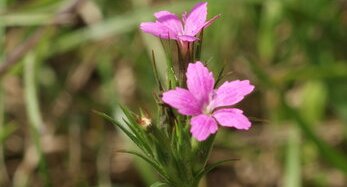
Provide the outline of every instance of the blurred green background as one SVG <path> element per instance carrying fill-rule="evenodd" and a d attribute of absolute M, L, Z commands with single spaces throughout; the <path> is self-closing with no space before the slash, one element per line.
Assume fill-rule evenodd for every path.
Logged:
<path fill-rule="evenodd" d="M 156 108 L 152 93 L 157 92 L 151 65 L 150 51 L 154 49 L 161 76 L 165 76 L 165 54 L 159 39 L 140 32 L 138 26 L 141 21 L 153 21 L 153 12 L 161 10 L 169 10 L 179 14 L 191 8 L 197 1 L 171 0 L 0 0 L 0 74 L 1 78 L 0 101 L 0 186 L 71 186 L 136 187 L 148 186 L 159 178 L 147 164 L 131 156 L 116 152 L 121 149 L 136 149 L 131 142 L 116 128 L 91 111 L 96 110 L 111 114 L 116 118 L 123 117 L 116 103 L 126 104 L 136 111 L 141 108 L 150 116 L 155 114 Z M 241 160 L 218 167 L 207 175 L 200 186 L 219 187 L 269 187 L 273 186 L 288 187 L 347 187 L 347 0 L 214 0 L 209 3 L 209 18 L 219 13 L 222 17 L 204 32 L 203 58 L 216 74 L 225 67 L 223 80 L 250 79 L 257 89 L 240 106 L 254 123 L 250 131 L 236 131 L 228 128 L 219 131 L 210 162 L 237 157 Z"/>

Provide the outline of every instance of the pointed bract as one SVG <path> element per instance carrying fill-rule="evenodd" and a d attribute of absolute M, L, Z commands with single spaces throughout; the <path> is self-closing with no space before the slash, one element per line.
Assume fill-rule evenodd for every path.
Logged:
<path fill-rule="evenodd" d="M 208 27 L 218 19 L 221 15 L 217 15 L 215 16 L 206 22 L 205 23 L 203 27 L 203 29 L 207 27 Z"/>

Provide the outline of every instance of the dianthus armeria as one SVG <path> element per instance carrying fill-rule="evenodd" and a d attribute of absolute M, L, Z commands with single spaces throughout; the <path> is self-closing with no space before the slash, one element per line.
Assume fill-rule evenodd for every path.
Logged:
<path fill-rule="evenodd" d="M 158 75 L 153 51 L 153 66 L 162 100 L 167 105 L 163 105 L 158 101 L 158 115 L 155 119 L 141 113 L 139 116 L 122 106 L 126 119 L 121 123 L 104 114 L 101 115 L 120 128 L 138 147 L 143 152 L 125 151 L 131 154 L 137 155 L 152 165 L 162 178 L 162 183 L 156 183 L 151 186 L 160 186 L 165 185 L 175 187 L 197 187 L 202 177 L 210 170 L 222 162 L 206 166 L 213 144 L 214 139 L 209 137 L 217 132 L 220 126 L 236 128 L 242 130 L 247 130 L 251 127 L 251 123 L 241 110 L 234 106 L 255 89 L 249 80 L 237 80 L 224 82 L 220 87 L 216 88 L 216 82 L 213 75 L 203 63 L 199 61 L 202 49 L 203 30 L 214 22 L 219 16 L 215 16 L 207 21 L 207 1 L 196 4 L 190 12 L 182 14 L 182 19 L 168 11 L 155 12 L 156 22 L 141 22 L 140 29 L 157 37 L 173 40 L 177 44 L 177 48 L 166 48 L 172 50 L 169 54 L 174 55 L 172 61 L 168 61 L 167 76 L 167 86 L 168 90 L 164 91 L 162 82 Z M 172 112 L 172 108 L 177 109 L 178 112 Z M 191 141 L 193 137 L 200 142 Z M 185 126 L 188 122 L 191 126 Z"/>
<path fill-rule="evenodd" d="M 253 91 L 254 86 L 250 84 L 249 80 L 237 80 L 223 83 L 219 88 L 215 89 L 214 87 L 215 81 L 212 73 L 199 61 L 195 63 L 190 63 L 186 72 L 187 82 L 187 89 L 183 88 L 177 87 L 175 89 L 164 92 L 162 99 L 165 103 L 178 110 L 179 114 L 192 116 L 190 122 L 191 126 L 190 131 L 193 137 L 200 141 L 204 141 L 212 134 L 216 133 L 218 129 L 218 125 L 225 127 L 233 127 L 242 130 L 247 130 L 251 127 L 251 123 L 245 115 L 243 115 L 243 111 L 233 106 L 242 100 L 247 95 Z"/>
<path fill-rule="evenodd" d="M 182 16 L 182 20 L 180 20 L 178 16 L 168 11 L 160 11 L 155 13 L 156 21 L 154 22 L 143 22 L 140 26 L 141 30 L 145 32 L 164 39 L 171 39 L 179 41 L 182 43 L 185 42 L 193 42 L 199 39 L 196 36 L 201 30 L 207 27 L 213 23 L 220 15 L 215 16 L 211 19 L 207 21 L 207 2 L 200 2 L 195 5 L 188 15 L 186 12 Z"/>

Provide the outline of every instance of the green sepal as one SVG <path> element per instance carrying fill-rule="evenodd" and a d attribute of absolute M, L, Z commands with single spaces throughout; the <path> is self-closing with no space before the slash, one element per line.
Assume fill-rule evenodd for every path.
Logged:
<path fill-rule="evenodd" d="M 159 91 L 163 91 L 163 87 L 159 77 L 159 73 L 158 73 L 156 61 L 154 52 L 153 50 L 151 51 L 152 57 L 152 67 L 155 79 L 157 83 L 157 85 L 159 89 Z"/>
<path fill-rule="evenodd" d="M 202 45 L 203 41 L 204 29 L 202 29 L 199 35 L 199 40 L 198 40 L 193 43 L 195 44 L 194 47 L 195 48 L 193 54 L 194 52 L 193 56 L 194 54 L 194 61 L 199 61 L 201 59 Z"/>

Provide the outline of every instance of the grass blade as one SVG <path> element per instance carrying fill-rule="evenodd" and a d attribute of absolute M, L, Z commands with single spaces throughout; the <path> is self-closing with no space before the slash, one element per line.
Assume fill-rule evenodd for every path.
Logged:
<path fill-rule="evenodd" d="M 39 103 L 38 96 L 36 88 L 35 79 L 35 64 L 36 60 L 34 52 L 29 52 L 24 60 L 24 74 L 25 90 L 25 94 L 26 110 L 29 118 L 30 124 L 31 137 L 35 146 L 37 152 L 39 157 L 39 170 L 45 186 L 51 186 L 48 174 L 47 165 L 44 153 L 43 154 L 41 143 L 41 138 L 44 127 L 43 119 L 39 107 Z"/>
<path fill-rule="evenodd" d="M 286 156 L 286 169 L 284 186 L 287 187 L 300 187 L 301 185 L 301 173 L 300 144 L 300 134 L 298 130 L 295 126 L 289 133 L 287 149 Z"/>

